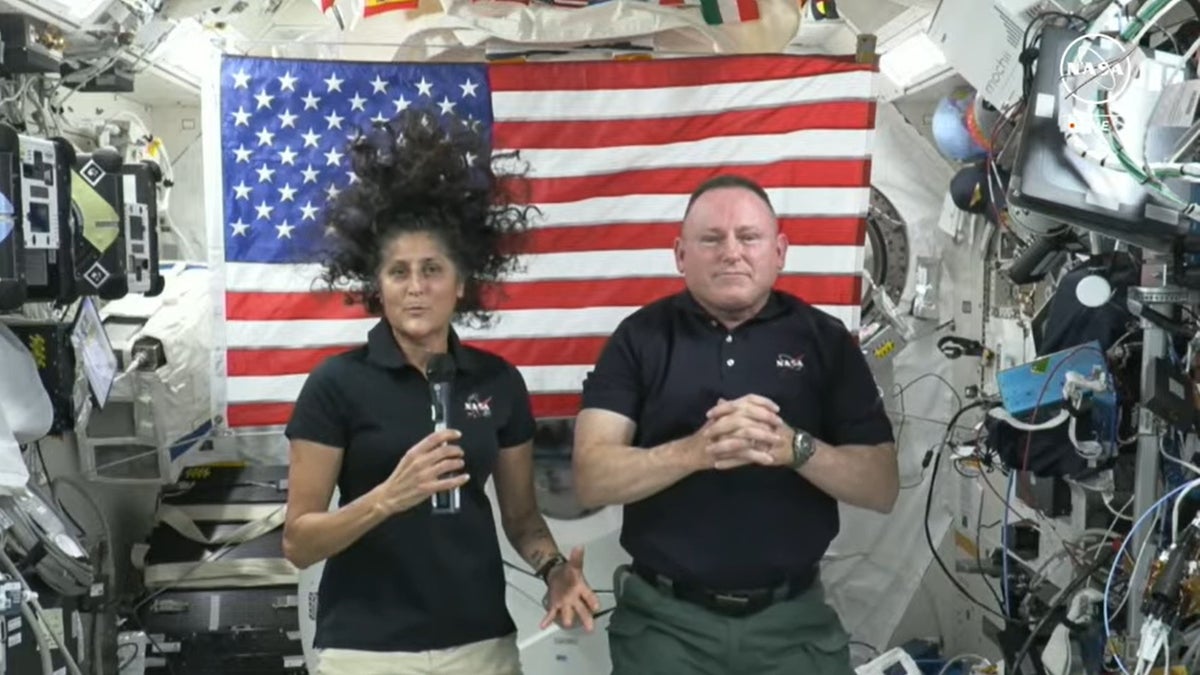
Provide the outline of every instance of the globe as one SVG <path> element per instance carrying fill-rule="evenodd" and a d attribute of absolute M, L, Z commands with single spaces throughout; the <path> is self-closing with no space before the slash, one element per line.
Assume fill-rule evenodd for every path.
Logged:
<path fill-rule="evenodd" d="M 935 109 L 932 121 L 932 131 L 936 147 L 943 156 L 955 162 L 972 162 L 982 158 L 986 155 L 985 149 L 973 139 L 967 124 L 967 115 L 974 102 L 974 93 L 972 89 L 964 87 L 956 90 L 939 101 Z"/>

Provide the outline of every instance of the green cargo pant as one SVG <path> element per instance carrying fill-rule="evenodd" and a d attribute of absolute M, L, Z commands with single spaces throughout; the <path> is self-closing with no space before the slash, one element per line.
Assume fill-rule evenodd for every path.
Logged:
<path fill-rule="evenodd" d="M 618 569 L 613 582 L 618 602 L 607 629 L 614 675 L 854 675 L 849 653 L 849 638 L 835 610 L 826 604 L 819 580 L 813 587 L 794 599 L 780 602 L 748 617 L 728 617 L 669 595 L 623 567 Z"/>

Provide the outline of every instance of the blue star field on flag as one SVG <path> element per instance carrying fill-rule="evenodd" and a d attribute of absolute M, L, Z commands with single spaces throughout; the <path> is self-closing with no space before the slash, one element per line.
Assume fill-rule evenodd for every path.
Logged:
<path fill-rule="evenodd" d="M 353 63 L 225 57 L 221 70 L 221 132 L 225 260 L 229 262 L 268 263 L 319 263 L 327 240 L 322 216 L 326 203 L 357 179 L 351 170 L 348 146 L 357 134 L 415 107 L 439 115 L 451 114 L 470 122 L 487 138 L 492 122 L 486 65 L 458 64 Z"/>

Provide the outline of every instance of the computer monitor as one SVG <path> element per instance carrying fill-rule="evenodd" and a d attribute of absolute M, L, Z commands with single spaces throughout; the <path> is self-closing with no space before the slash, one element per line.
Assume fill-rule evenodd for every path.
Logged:
<path fill-rule="evenodd" d="M 1060 66 L 1064 54 L 1072 42 L 1084 34 L 1078 31 L 1057 27 L 1046 27 L 1043 32 L 1009 188 L 1008 200 L 1010 204 L 1137 246 L 1163 252 L 1190 234 L 1191 221 L 1183 217 L 1175 218 L 1168 206 L 1128 174 L 1101 166 L 1079 156 L 1069 148 L 1059 125 L 1059 116 L 1064 106 L 1070 106 Z M 1147 155 L 1152 159 L 1169 154 L 1185 129 L 1152 126 L 1146 136 Z M 1189 195 L 1189 186 L 1179 181 L 1167 181 L 1177 194 Z M 1144 118 L 1125 122 L 1133 128 L 1144 128 L 1150 121 Z M 1121 97 L 1141 95 L 1131 88 Z"/>
<path fill-rule="evenodd" d="M 71 335 L 71 341 L 77 353 L 95 405 L 101 409 L 105 406 L 118 373 L 118 361 L 99 314 L 98 309 L 93 298 L 85 296 L 81 302 Z"/>

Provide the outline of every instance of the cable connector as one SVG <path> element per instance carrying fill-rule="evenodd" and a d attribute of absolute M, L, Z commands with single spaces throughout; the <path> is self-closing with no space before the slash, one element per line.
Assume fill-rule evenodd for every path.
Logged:
<path fill-rule="evenodd" d="M 1162 651 L 1168 637 L 1170 629 L 1160 618 L 1153 618 L 1143 624 L 1137 654 L 1139 665 L 1143 662 L 1152 666 Z"/>

